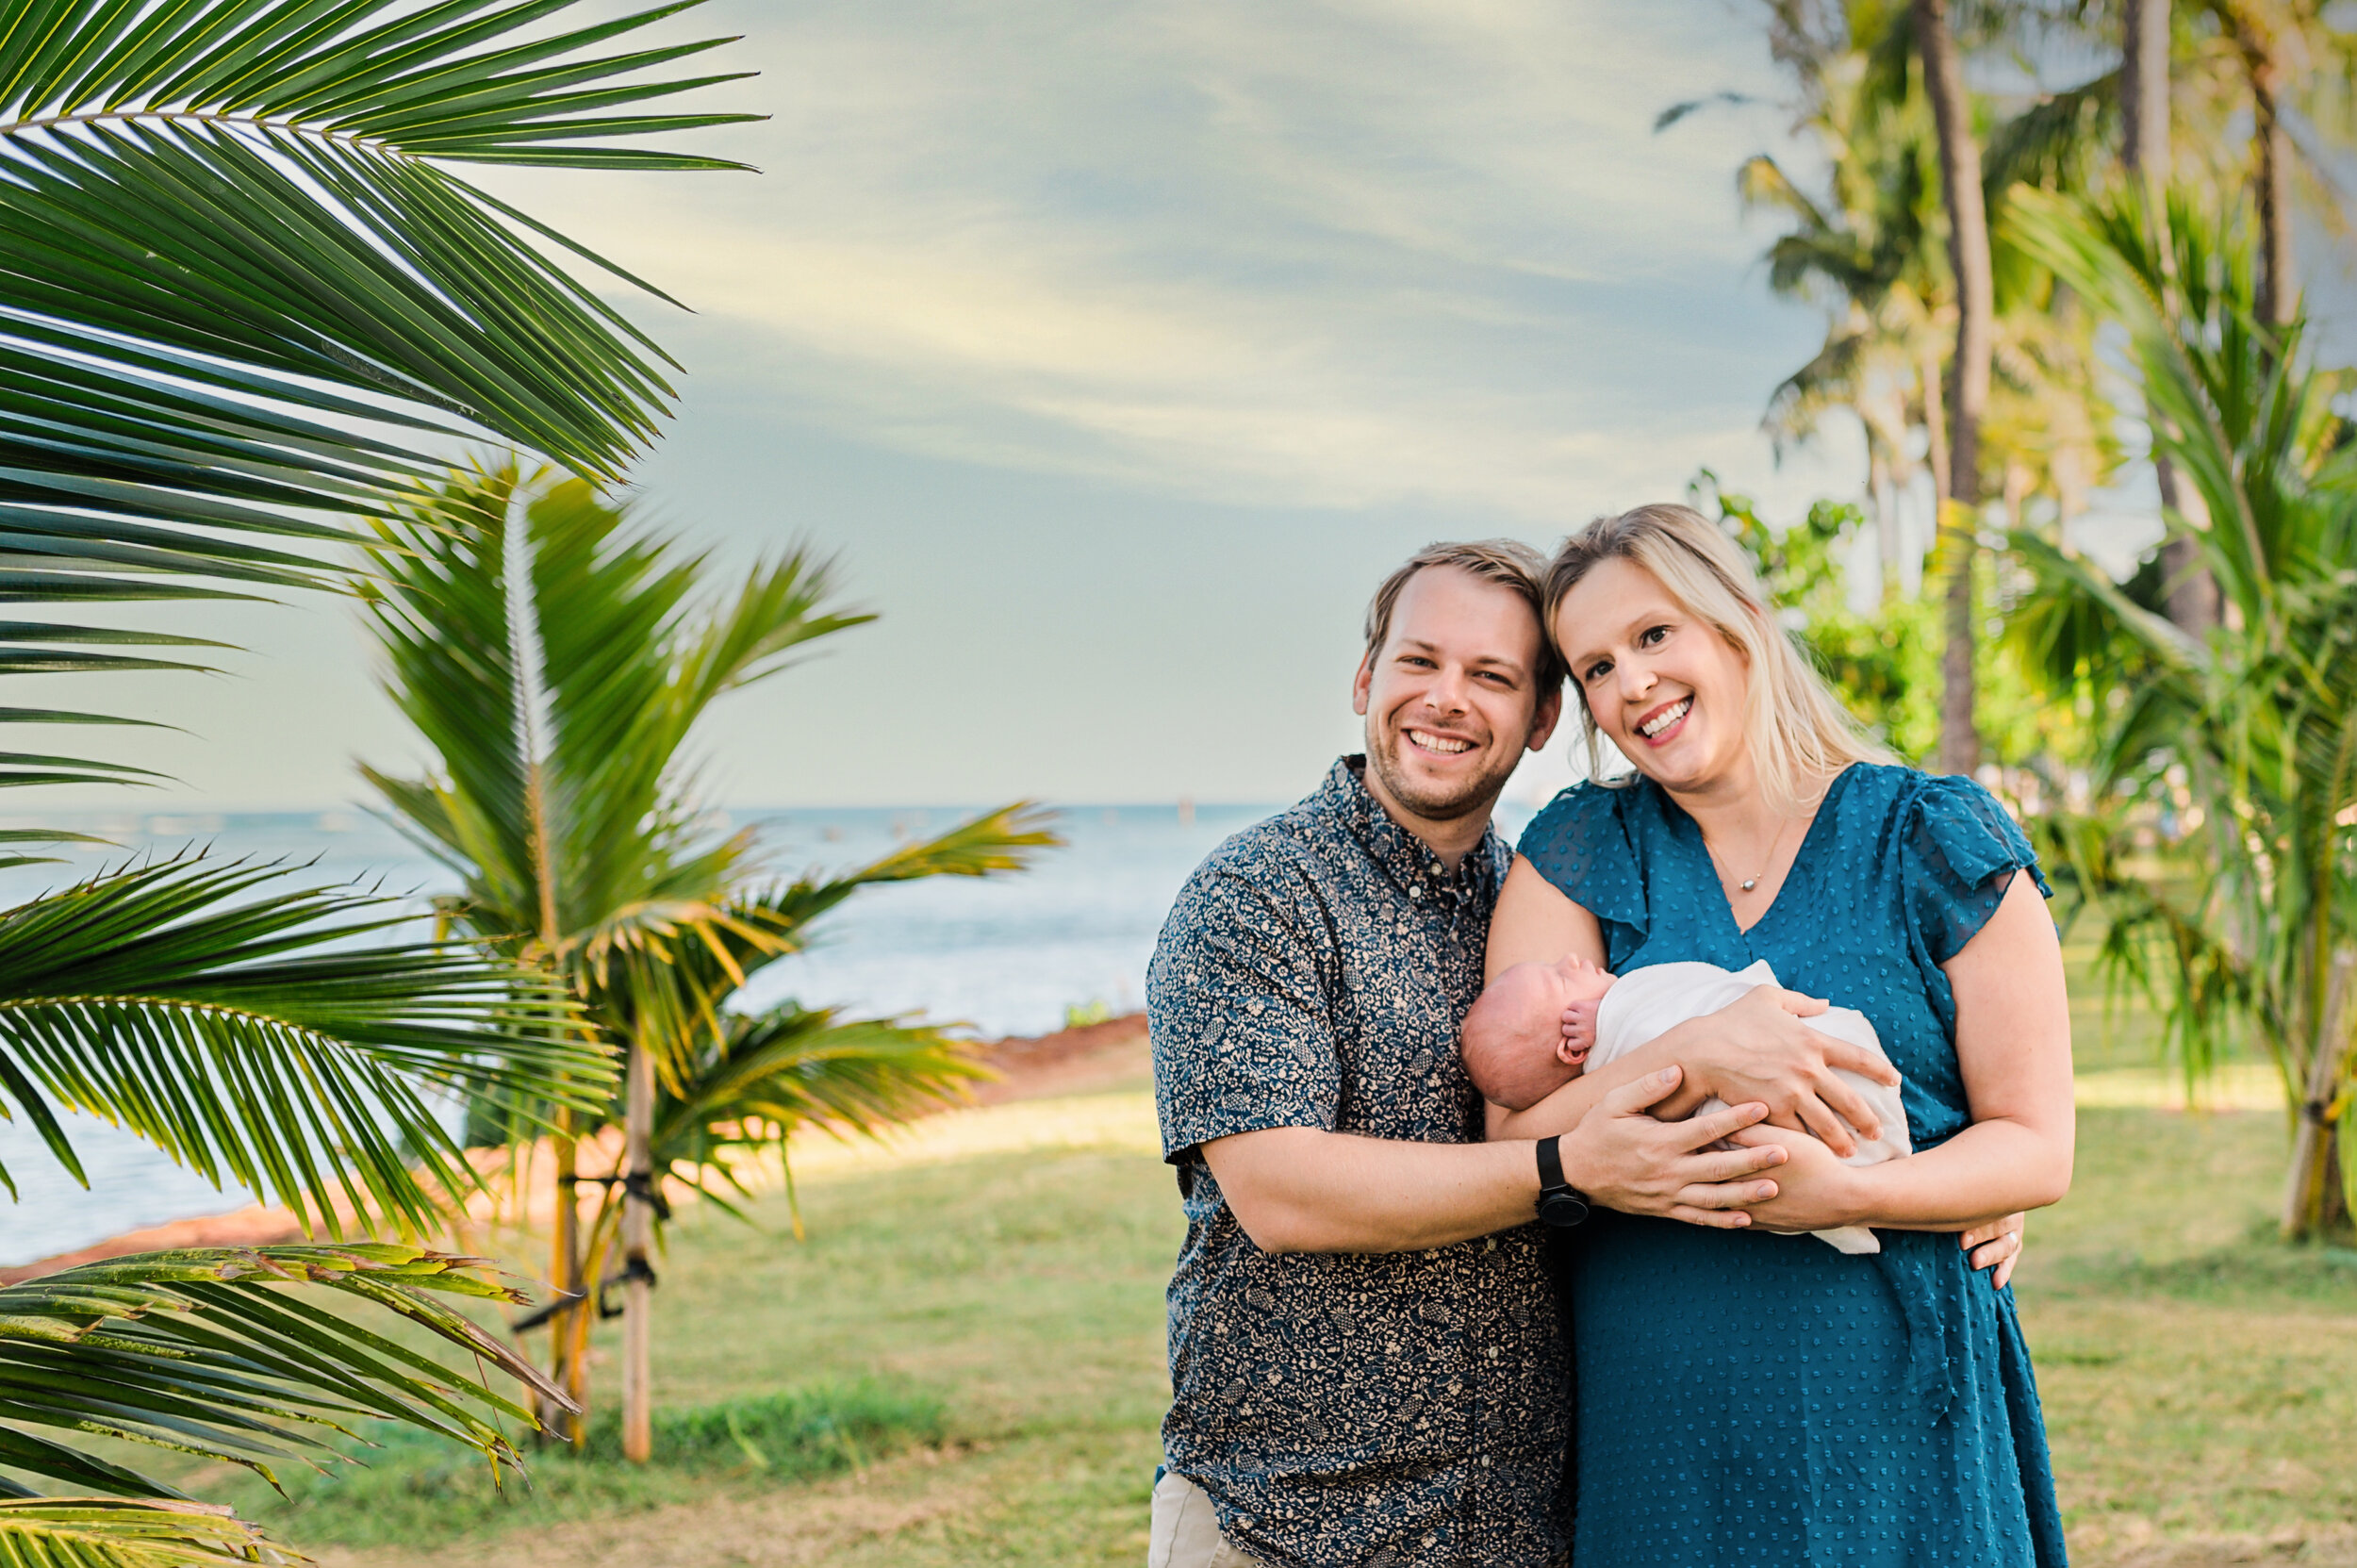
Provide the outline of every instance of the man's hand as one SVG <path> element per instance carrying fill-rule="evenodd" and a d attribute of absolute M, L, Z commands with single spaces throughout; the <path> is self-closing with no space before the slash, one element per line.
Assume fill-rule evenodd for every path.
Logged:
<path fill-rule="evenodd" d="M 1732 1229 L 1750 1224 L 1744 1206 L 1772 1200 L 1779 1190 L 1775 1181 L 1746 1180 L 1788 1158 L 1780 1144 L 1719 1151 L 1710 1146 L 1761 1121 L 1769 1113 L 1765 1103 L 1749 1103 L 1689 1120 L 1663 1122 L 1647 1112 L 1678 1089 L 1683 1070 L 1673 1065 L 1612 1091 L 1559 1142 L 1559 1153 L 1569 1181 L 1594 1201 L 1625 1213 L 1663 1216 L 1707 1227 Z"/>
<path fill-rule="evenodd" d="M 1857 1137 L 1879 1138 L 1881 1123 L 1862 1096 L 1836 1074 L 1842 1068 L 1890 1085 L 1901 1081 L 1895 1068 L 1880 1056 L 1799 1022 L 1828 1010 L 1825 1000 L 1762 984 L 1722 1011 L 1681 1024 L 1661 1038 L 1674 1043 L 1674 1056 L 1689 1066 L 1685 1090 L 1663 1106 L 1665 1114 L 1678 1114 L 1713 1094 L 1732 1105 L 1755 1100 L 1769 1106 L 1767 1120 L 1779 1127 L 1812 1132 L 1841 1158 L 1855 1153 Z"/>

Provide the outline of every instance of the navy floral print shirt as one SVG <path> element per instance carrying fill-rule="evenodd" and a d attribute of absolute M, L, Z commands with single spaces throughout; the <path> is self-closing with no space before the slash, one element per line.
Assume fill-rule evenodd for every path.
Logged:
<path fill-rule="evenodd" d="M 1162 1144 L 1183 1197 L 1188 1231 L 1166 1298 L 1173 1404 L 1162 1431 L 1168 1463 L 1210 1494 L 1228 1539 L 1261 1561 L 1288 1568 L 1367 1568 L 1454 1564 L 1537 1568 L 1558 1560 L 1565 1543 L 1559 1489 L 1569 1428 L 1567 1360 L 1535 1226 L 1438 1249 L 1395 1254 L 1263 1254 L 1241 1230 L 1197 1147 L 1224 1135 L 1295 1125 L 1391 1139 L 1456 1143 L 1482 1138 L 1482 1103 L 1457 1053 L 1459 1022 L 1481 988 L 1485 940 L 1508 854 L 1493 831 L 1452 875 L 1427 848 L 1392 821 L 1362 784 L 1363 758 L 1338 761 L 1322 788 L 1296 807 L 1230 838 L 1191 876 L 1162 929 L 1146 983 Z"/>

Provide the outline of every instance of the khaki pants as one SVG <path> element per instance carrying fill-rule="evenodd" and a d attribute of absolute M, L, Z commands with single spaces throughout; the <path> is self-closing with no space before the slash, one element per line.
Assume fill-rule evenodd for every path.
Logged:
<path fill-rule="evenodd" d="M 1189 1479 L 1173 1472 L 1164 1474 L 1153 1490 L 1147 1568 L 1252 1568 L 1253 1560 L 1231 1545 L 1220 1533 L 1214 1508 L 1207 1494 Z"/>

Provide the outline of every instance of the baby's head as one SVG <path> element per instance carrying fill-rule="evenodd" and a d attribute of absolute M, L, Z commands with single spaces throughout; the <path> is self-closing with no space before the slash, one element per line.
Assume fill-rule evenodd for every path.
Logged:
<path fill-rule="evenodd" d="M 1563 1037 L 1562 1015 L 1572 1002 L 1599 1000 L 1616 979 L 1574 953 L 1557 963 L 1525 963 L 1503 970 L 1491 982 L 1466 1015 L 1459 1048 L 1469 1075 L 1487 1099 L 1515 1112 L 1528 1108 L 1580 1073 L 1588 1051 L 1570 1049 Z"/>

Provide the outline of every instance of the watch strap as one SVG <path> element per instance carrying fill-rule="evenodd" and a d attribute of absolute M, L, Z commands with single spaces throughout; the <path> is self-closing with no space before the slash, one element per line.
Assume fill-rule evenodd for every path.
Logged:
<path fill-rule="evenodd" d="M 1579 1225 L 1589 1217 L 1590 1205 L 1585 1196 L 1570 1185 L 1565 1177 L 1560 1159 L 1558 1135 L 1537 1140 L 1536 1154 L 1541 1189 L 1536 1206 L 1538 1219 L 1552 1228 L 1566 1229 Z"/>

